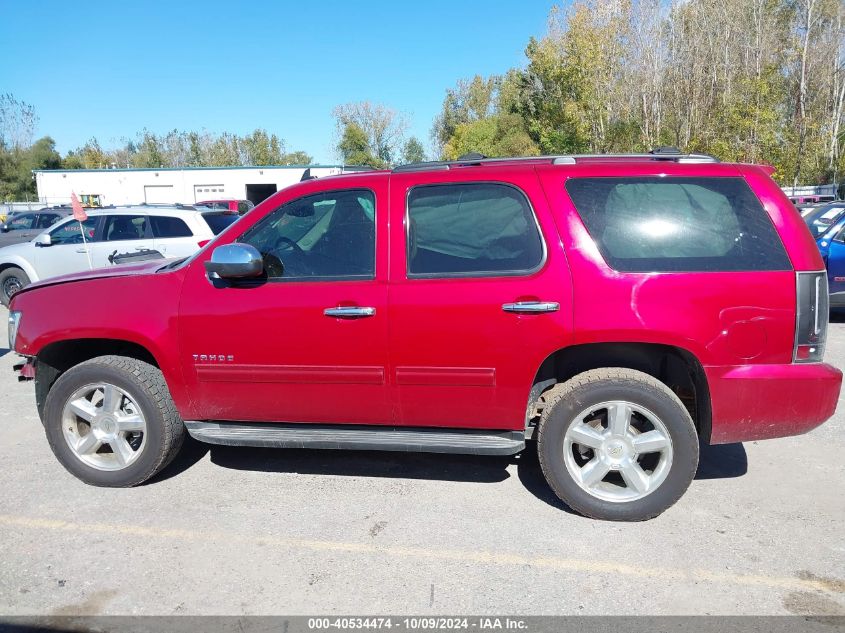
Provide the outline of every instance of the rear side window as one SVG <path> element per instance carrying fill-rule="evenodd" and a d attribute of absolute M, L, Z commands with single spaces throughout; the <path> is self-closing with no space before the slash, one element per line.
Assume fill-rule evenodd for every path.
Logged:
<path fill-rule="evenodd" d="M 462 184 L 426 185 L 413 188 L 408 195 L 408 222 L 407 233 L 408 275 L 428 277 L 449 276 L 498 275 L 526 273 L 539 267 L 543 259 L 543 245 L 532 210 L 524 194 L 513 186 L 491 183 L 470 183 Z"/>
<path fill-rule="evenodd" d="M 239 218 L 238 214 L 226 213 L 204 213 L 202 216 L 214 234 L 216 235 L 220 233 Z"/>
<path fill-rule="evenodd" d="M 150 219 L 154 237 L 159 238 L 169 238 L 190 237 L 194 234 L 182 219 L 168 216 L 151 216 Z"/>
<path fill-rule="evenodd" d="M 791 265 L 778 234 L 757 197 L 742 178 L 707 178 L 640 177 L 636 178 L 572 178 L 566 184 L 566 188 L 586 227 L 608 264 L 616 270 L 628 272 L 791 270 Z"/>

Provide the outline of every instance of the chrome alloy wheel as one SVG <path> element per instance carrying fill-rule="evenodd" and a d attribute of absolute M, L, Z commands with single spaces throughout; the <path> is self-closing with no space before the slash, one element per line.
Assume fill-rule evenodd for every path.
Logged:
<path fill-rule="evenodd" d="M 564 461 L 569 474 L 580 487 L 594 497 L 611 502 L 626 502 L 638 500 L 655 491 L 665 480 L 671 468 L 673 453 L 672 441 L 666 426 L 655 414 L 636 404 L 624 401 L 610 401 L 595 405 L 581 412 L 570 424 L 564 437 Z"/>
<path fill-rule="evenodd" d="M 75 391 L 65 404 L 62 415 L 62 425 L 64 438 L 73 453 L 85 464 L 99 470 L 110 471 L 120 470 L 135 462 L 142 452 L 146 441 L 147 427 L 145 419 L 140 409 L 126 391 L 110 383 L 88 384 Z"/>

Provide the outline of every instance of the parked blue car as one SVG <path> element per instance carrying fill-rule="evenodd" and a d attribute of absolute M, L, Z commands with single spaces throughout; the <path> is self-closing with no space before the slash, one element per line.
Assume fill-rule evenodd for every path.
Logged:
<path fill-rule="evenodd" d="M 845 217 L 845 201 L 839 201 L 831 203 L 815 206 L 806 213 L 802 212 L 802 218 L 810 229 L 813 236 L 818 239 L 821 238 L 822 234 L 826 234 L 831 227 L 837 224 L 840 220 Z"/>
<path fill-rule="evenodd" d="M 845 307 L 845 217 L 840 217 L 836 223 L 831 226 L 816 240 L 827 268 L 830 293 L 830 307 Z"/>

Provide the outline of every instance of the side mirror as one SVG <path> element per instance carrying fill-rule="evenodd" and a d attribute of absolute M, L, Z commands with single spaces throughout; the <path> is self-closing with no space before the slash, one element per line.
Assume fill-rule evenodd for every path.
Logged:
<path fill-rule="evenodd" d="M 45 233 L 36 237 L 34 241 L 36 247 L 48 247 L 52 245 L 51 237 L 50 234 Z"/>
<path fill-rule="evenodd" d="M 263 258 L 256 248 L 248 244 L 232 243 L 215 248 L 212 252 L 211 259 L 205 262 L 206 271 L 223 279 L 237 279 L 257 277 L 264 272 Z"/>

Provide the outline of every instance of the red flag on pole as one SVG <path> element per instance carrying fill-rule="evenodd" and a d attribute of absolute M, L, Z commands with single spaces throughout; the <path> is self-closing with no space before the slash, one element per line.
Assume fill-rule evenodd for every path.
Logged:
<path fill-rule="evenodd" d="M 77 196 L 73 191 L 71 198 L 72 202 L 73 218 L 80 222 L 86 221 L 88 217 Z"/>

